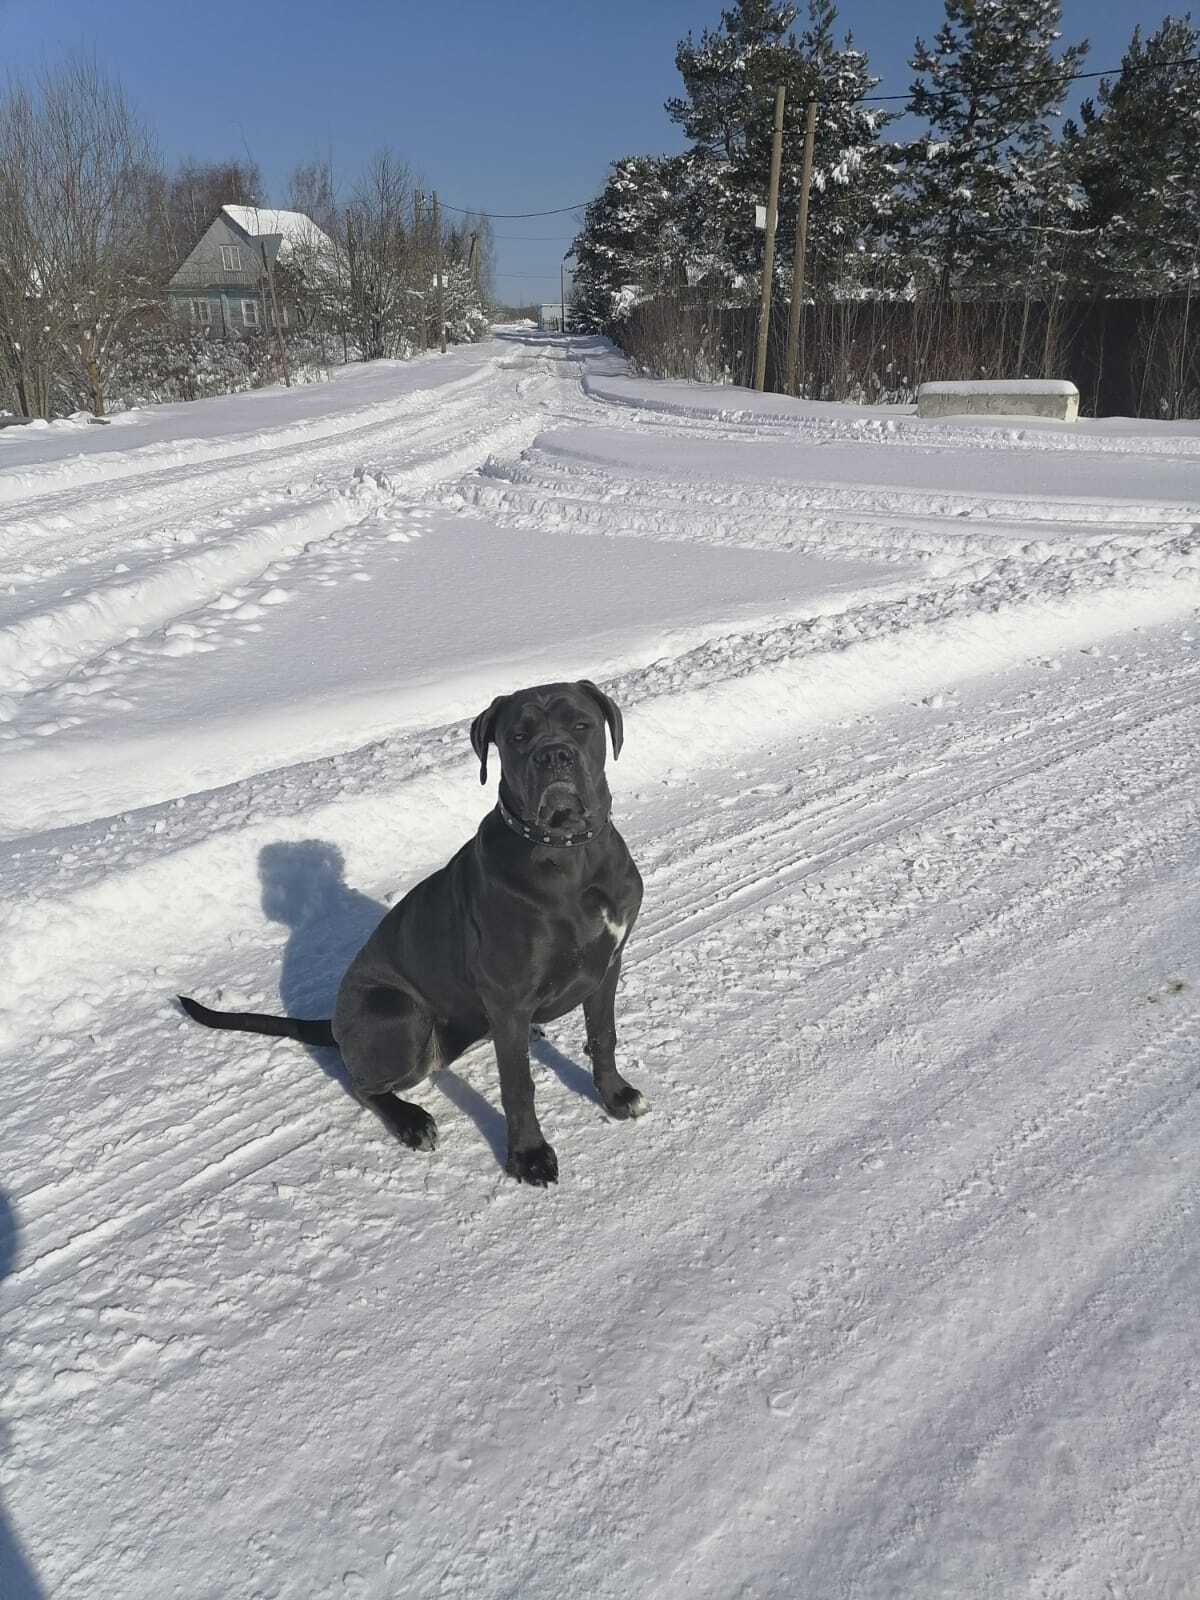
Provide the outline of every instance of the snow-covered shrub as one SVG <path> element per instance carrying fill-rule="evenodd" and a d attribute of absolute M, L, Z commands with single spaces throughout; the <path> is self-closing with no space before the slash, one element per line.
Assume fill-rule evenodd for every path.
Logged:
<path fill-rule="evenodd" d="M 262 334 L 230 339 L 209 337 L 166 320 L 145 331 L 126 351 L 111 388 L 119 406 L 194 399 L 246 391 L 283 381 L 275 338 Z M 292 384 L 326 380 L 333 365 L 341 364 L 341 342 L 309 332 L 288 334 L 285 345 Z"/>

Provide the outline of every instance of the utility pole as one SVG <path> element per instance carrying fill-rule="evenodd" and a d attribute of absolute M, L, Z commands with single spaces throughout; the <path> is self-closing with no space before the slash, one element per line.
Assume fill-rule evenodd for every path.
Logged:
<path fill-rule="evenodd" d="M 432 224 L 433 228 L 436 271 L 436 312 L 440 350 L 445 355 L 447 347 L 444 307 L 442 253 L 439 204 L 437 194 L 435 190 L 432 195 Z"/>
<path fill-rule="evenodd" d="M 767 219 L 760 309 L 754 379 L 754 388 L 760 392 L 764 390 L 767 350 L 773 288 L 773 278 L 785 95 L 785 85 L 780 85 L 776 91 L 772 151 L 767 206 Z"/>
<path fill-rule="evenodd" d="M 427 291 L 424 278 L 422 231 L 422 192 L 416 189 L 413 196 L 415 252 L 417 273 L 417 282 L 422 285 L 419 291 L 419 310 L 417 320 L 418 328 L 419 350 L 424 351 L 427 347 Z"/>
<path fill-rule="evenodd" d="M 357 274 L 356 265 L 353 210 L 347 207 L 346 214 L 346 243 L 348 287 L 347 315 L 351 325 L 355 326 L 360 342 L 360 355 L 361 351 L 362 331 L 360 281 Z M 348 350 L 345 321 L 343 327 L 344 350 Z"/>
<path fill-rule="evenodd" d="M 810 98 L 807 107 L 800 196 L 797 216 L 793 262 L 793 272 L 786 361 L 786 387 L 789 394 L 796 395 L 799 390 L 799 372 L 802 353 L 802 331 L 804 311 L 804 286 L 810 193 L 814 150 L 817 102 Z"/>

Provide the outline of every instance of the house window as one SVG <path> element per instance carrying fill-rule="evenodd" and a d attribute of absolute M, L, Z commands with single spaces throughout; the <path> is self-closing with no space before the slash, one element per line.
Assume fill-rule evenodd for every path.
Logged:
<path fill-rule="evenodd" d="M 279 322 L 284 329 L 289 328 L 289 316 L 287 306 L 281 306 L 279 310 Z M 271 328 L 276 327 L 276 316 L 274 308 L 269 306 L 267 311 L 268 323 Z"/>
<path fill-rule="evenodd" d="M 191 320 L 194 325 L 207 327 L 211 325 L 211 302 L 205 298 L 194 298 L 190 300 Z"/>
<path fill-rule="evenodd" d="M 248 329 L 258 329 L 260 325 L 260 309 L 257 300 L 248 299 L 241 301 L 242 318 L 244 327 Z"/>
<path fill-rule="evenodd" d="M 242 270 L 240 246 L 222 245 L 221 250 L 221 259 L 223 270 Z"/>

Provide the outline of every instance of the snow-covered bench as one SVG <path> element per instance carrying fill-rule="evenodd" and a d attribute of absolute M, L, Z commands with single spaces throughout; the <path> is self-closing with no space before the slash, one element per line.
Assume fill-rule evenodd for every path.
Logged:
<path fill-rule="evenodd" d="M 931 382 L 919 385 L 917 401 L 918 416 L 931 418 L 966 415 L 1017 415 L 1050 418 L 1062 421 L 1075 421 L 1079 408 L 1079 391 L 1072 382 L 1065 380 L 1032 380 L 1020 379 Z"/>

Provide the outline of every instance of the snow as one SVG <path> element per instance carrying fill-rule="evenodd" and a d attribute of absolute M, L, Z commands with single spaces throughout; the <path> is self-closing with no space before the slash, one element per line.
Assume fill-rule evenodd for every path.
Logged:
<path fill-rule="evenodd" d="M 1200 686 L 1200 431 L 1195 424 L 923 422 L 905 408 L 833 406 L 632 377 L 607 345 L 515 328 L 447 357 L 347 370 L 332 385 L 144 410 L 105 429 L 0 433 L 0 1118 L 1 1590 L 4 1600 L 202 1597 L 679 1597 L 1186 1596 L 1194 1588 L 1196 1206 Z M 330 1051 L 195 1028 L 174 1006 L 180 990 L 226 1005 L 327 1015 L 339 973 L 388 904 L 457 849 L 487 807 L 466 725 L 493 694 L 536 677 L 594 675 L 625 708 L 626 748 L 609 772 L 617 818 L 647 881 L 618 1000 L 622 1063 L 652 1107 L 636 1126 L 606 1121 L 593 1097 L 578 1016 L 534 1044 L 540 1115 L 563 1168 L 557 1191 L 529 1192 L 505 1178 L 496 1068 L 482 1047 L 416 1093 L 443 1129 L 436 1156 L 400 1151 L 347 1097 Z"/>
<path fill-rule="evenodd" d="M 332 253 L 334 248 L 331 240 L 309 217 L 301 213 L 270 208 L 225 204 L 221 211 L 253 238 L 281 236 L 280 258 L 284 260 L 298 247 L 306 249 Z"/>
<path fill-rule="evenodd" d="M 954 380 L 922 383 L 920 393 L 948 395 L 993 394 L 1007 394 L 1073 396 L 1078 397 L 1077 386 L 1068 380 L 1034 379 L 1012 379 L 1008 380 Z"/>

